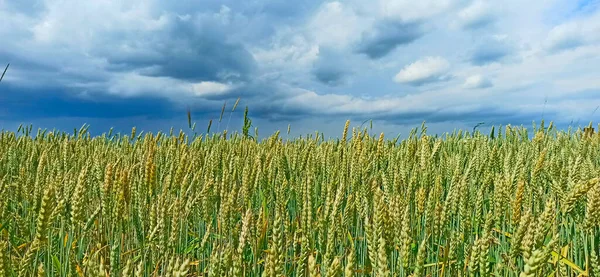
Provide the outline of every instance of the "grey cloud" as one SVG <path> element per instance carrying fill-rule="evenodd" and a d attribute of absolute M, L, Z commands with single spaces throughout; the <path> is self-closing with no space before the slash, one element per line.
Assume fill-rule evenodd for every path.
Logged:
<path fill-rule="evenodd" d="M 59 69 L 57 66 L 48 65 L 32 59 L 21 53 L 16 53 L 0 50 L 0 61 L 7 61 L 13 63 L 13 69 L 16 67 L 36 71 L 55 71 Z"/>
<path fill-rule="evenodd" d="M 91 59 L 107 61 L 94 69 L 98 72 L 86 77 L 93 79 L 104 73 L 111 72 L 115 73 L 135 71 L 146 76 L 165 76 L 190 81 L 245 82 L 255 77 L 257 70 L 257 63 L 246 48 L 246 43 L 255 44 L 272 34 L 276 28 L 273 22 L 288 23 L 302 20 L 304 16 L 318 7 L 320 1 L 308 1 L 301 5 L 292 9 L 288 2 L 278 0 L 254 2 L 247 2 L 206 0 L 200 7 L 193 1 L 183 0 L 167 4 L 156 2 L 151 8 L 155 20 L 162 16 L 161 20 L 166 20 L 166 26 L 155 31 L 141 31 L 137 28 L 119 27 L 107 30 L 90 26 L 94 35 L 91 47 L 84 56 L 76 50 L 66 54 L 69 49 L 58 49 L 58 45 L 44 45 L 43 52 L 52 53 L 63 52 L 62 61 L 69 63 L 70 67 L 86 67 Z M 62 65 L 52 63 L 56 58 L 38 53 L 29 59 L 25 52 L 18 56 L 20 49 L 15 46 L 2 49 L 9 52 L 0 52 L 0 56 L 13 61 L 14 68 L 22 67 L 30 75 L 55 75 L 52 81 L 59 79 L 56 73 Z M 24 13 L 33 18 L 37 16 L 35 10 L 45 11 L 42 1 L 24 0 L 26 4 L 11 2 L 3 8 Z M 28 44 L 29 37 L 22 37 L 21 44 Z M 224 21 L 221 13 L 224 9 L 229 19 Z M 43 51 L 32 48 L 26 51 Z"/>
<path fill-rule="evenodd" d="M 476 50 L 473 54 L 471 58 L 472 64 L 477 65 L 483 65 L 498 61 L 509 54 L 509 52 L 507 49 L 500 47 L 495 47 L 489 48 L 481 47 Z"/>
<path fill-rule="evenodd" d="M 232 25 L 227 31 L 229 36 L 235 37 L 241 41 L 250 40 L 254 43 L 260 44 L 264 43 L 268 44 L 269 38 L 276 32 L 278 27 L 284 25 L 295 26 L 303 23 L 306 17 L 317 9 L 322 3 L 322 1 L 316 0 L 297 1 L 275 0 L 248 1 L 228 0 L 203 0 L 202 5 L 198 5 L 198 2 L 193 0 L 180 0 L 169 2 L 159 2 L 162 10 L 167 10 L 181 14 L 196 14 L 198 11 L 218 13 L 223 6 L 228 7 L 231 11 Z"/>
<path fill-rule="evenodd" d="M 487 105 L 477 108 L 459 112 L 450 110 L 442 109 L 431 111 L 404 113 L 392 113 L 378 117 L 378 119 L 385 120 L 391 123 L 398 124 L 414 124 L 424 121 L 433 123 L 452 122 L 461 122 L 467 124 L 481 122 L 486 122 L 486 124 L 509 124 L 514 125 L 529 124 L 534 120 L 541 120 L 541 113 L 536 111 L 529 111 L 513 110 L 502 107 L 491 105 Z M 553 111 L 546 111 L 545 116 L 548 118 L 557 118 L 558 114 Z"/>
<path fill-rule="evenodd" d="M 326 109 L 315 109 L 309 105 L 296 103 L 292 98 L 297 95 L 287 87 L 281 84 L 253 83 L 246 88 L 238 91 L 226 98 L 220 98 L 221 101 L 227 100 L 230 104 L 234 102 L 237 96 L 241 96 L 243 100 L 242 106 L 249 106 L 252 117 L 263 119 L 273 122 L 295 121 L 303 118 L 326 117 L 331 119 L 338 118 L 352 119 L 354 121 L 360 121 L 368 119 L 381 120 L 391 124 L 418 124 L 424 120 L 433 123 L 444 123 L 461 122 L 470 124 L 483 121 L 490 124 L 510 124 L 514 125 L 529 124 L 534 120 L 539 121 L 542 111 L 534 109 L 524 110 L 516 108 L 492 104 L 486 104 L 473 107 L 450 107 L 438 108 L 416 107 L 410 112 L 389 110 L 373 112 L 367 112 L 359 110 L 348 110 L 331 113 Z M 545 118 L 559 120 L 557 111 L 545 109 Z"/>
<path fill-rule="evenodd" d="M 502 61 L 506 59 L 513 54 L 517 50 L 515 45 L 506 39 L 486 38 L 478 44 L 471 52 L 470 57 L 470 61 L 473 65 L 477 65 L 479 66 Z"/>
<path fill-rule="evenodd" d="M 99 56 L 105 57 L 110 64 L 109 68 L 115 70 L 145 69 L 144 73 L 149 76 L 165 76 L 192 81 L 238 81 L 247 80 L 257 68 L 254 59 L 244 46 L 238 43 L 228 42 L 226 28 L 210 18 L 199 17 L 194 20 L 184 20 L 177 17 L 169 17 L 169 27 L 159 32 L 152 32 L 136 36 L 130 39 L 123 37 L 115 37 L 115 42 L 127 45 L 128 51 L 111 48 L 99 48 L 95 53 Z"/>
<path fill-rule="evenodd" d="M 235 11 L 254 16 L 265 15 L 280 18 L 283 20 L 292 20 L 300 18 L 314 11 L 323 2 L 316 0 L 310 0 L 298 2 L 292 2 L 284 0 L 243 1 L 233 0 L 206 0 L 202 1 L 202 5 L 198 5 L 198 2 L 193 0 L 181 0 L 173 2 L 168 2 L 168 4 L 164 4 L 162 8 L 181 13 L 187 13 L 201 9 L 204 11 L 208 10 L 216 12 L 224 5 Z"/>
<path fill-rule="evenodd" d="M 550 43 L 547 45 L 547 49 L 551 52 L 558 52 L 570 49 L 576 48 L 580 46 L 584 45 L 583 39 L 579 36 L 570 36 L 568 37 L 564 37 L 559 40 L 554 41 Z"/>
<path fill-rule="evenodd" d="M 446 109 L 426 110 L 417 110 L 410 112 L 397 112 L 391 111 L 384 113 L 365 114 L 360 112 L 339 114 L 334 115 L 331 117 L 350 118 L 355 121 L 359 121 L 368 119 L 381 120 L 391 124 L 417 124 L 424 121 L 432 123 L 446 123 L 451 124 L 457 122 L 468 124 L 482 122 L 486 122 L 486 124 L 505 124 L 518 125 L 522 124 L 527 125 L 534 121 L 539 121 L 541 118 L 541 113 L 536 111 L 529 111 L 513 110 L 491 105 L 458 112 Z M 544 118 L 560 120 L 557 112 L 546 110 Z"/>
<path fill-rule="evenodd" d="M 445 82 L 449 81 L 455 78 L 452 74 L 437 74 L 429 77 L 416 80 L 407 82 L 406 83 L 410 85 L 418 87 L 434 83 L 438 83 Z"/>
<path fill-rule="evenodd" d="M 24 89 L 36 89 L 36 93 L 44 94 L 40 88 L 55 89 L 71 95 L 84 94 L 96 99 L 99 95 L 127 93 L 114 86 L 116 77 L 138 74 L 155 77 L 169 77 L 175 79 L 171 83 L 184 85 L 188 82 L 208 81 L 237 84 L 251 80 L 256 74 L 257 66 L 252 56 L 240 42 L 230 39 L 231 27 L 224 24 L 213 14 L 198 14 L 186 20 L 168 13 L 162 20 L 167 24 L 156 30 L 141 31 L 125 26 L 107 30 L 91 27 L 93 32 L 89 49 L 84 54 L 78 49 L 71 49 L 67 46 L 50 43 L 37 47 L 33 46 L 22 49 L 15 47 L 6 47 L 0 51 L 0 60 L 11 61 L 11 73 L 2 83 L 12 83 Z M 172 98 L 187 98 L 178 87 L 171 91 L 167 88 L 161 93 L 163 100 L 183 101 Z M 135 92 L 139 95 L 157 95 L 156 90 L 140 88 Z M 129 87 L 137 86 L 132 80 L 126 79 L 122 85 Z M 19 40 L 14 45 L 32 42 L 28 40 Z M 48 117 L 53 115 L 48 111 Z"/>
<path fill-rule="evenodd" d="M 5 61 L 11 63 L 9 71 L 2 83 L 8 83 L 12 82 L 21 87 L 28 88 L 37 88 L 42 89 L 38 92 L 43 93 L 43 89 L 60 89 L 80 87 L 82 89 L 86 88 L 90 89 L 109 80 L 108 74 L 104 71 L 79 65 L 70 69 L 61 67 L 61 64 L 55 64 L 50 60 L 38 60 L 28 57 L 26 53 L 9 53 L 0 51 L 0 61 Z M 68 90 L 74 92 L 79 90 Z M 104 84 L 99 86 L 104 88 Z"/>
<path fill-rule="evenodd" d="M 494 23 L 495 19 L 496 19 L 494 15 L 485 15 L 472 20 L 463 22 L 462 26 L 464 29 L 468 29 L 472 30 L 477 29 L 481 29 L 487 27 L 493 23 Z"/>
<path fill-rule="evenodd" d="M 319 51 L 319 58 L 314 65 L 311 72 L 319 82 L 331 86 L 336 86 L 344 84 L 348 75 L 352 74 L 350 67 L 347 61 L 347 54 L 341 53 L 331 49 L 325 48 L 321 48 Z"/>
<path fill-rule="evenodd" d="M 600 88 L 596 89 L 589 89 L 578 91 L 574 91 L 570 93 L 561 95 L 560 96 L 550 97 L 551 99 L 559 101 L 570 100 L 600 100 Z"/>
<path fill-rule="evenodd" d="M 356 47 L 356 51 L 366 55 L 372 59 L 378 59 L 384 57 L 399 46 L 411 43 L 424 35 L 424 31 L 420 23 L 416 22 L 404 22 L 398 21 L 382 20 L 376 24 L 373 30 L 367 31 L 362 34 L 361 39 Z"/>
<path fill-rule="evenodd" d="M 472 87 L 470 88 L 478 88 L 476 89 L 489 88 L 493 86 L 493 85 L 490 80 L 485 80 Z"/>
<path fill-rule="evenodd" d="M 313 73 L 318 80 L 324 84 L 332 86 L 337 86 L 343 83 L 343 77 L 345 76 L 345 72 L 336 68 L 328 68 L 322 67 L 320 68 L 316 68 L 313 72 Z"/>
<path fill-rule="evenodd" d="M 131 98 L 125 98 L 97 93 L 93 94 L 91 98 L 78 97 L 72 89 L 59 86 L 39 88 L 26 88 L 2 82 L 1 87 L 0 101 L 3 107 L 3 112 L 7 112 L 8 116 L 0 115 L 0 119 L 17 119 L 26 120 L 63 117 L 114 118 L 137 116 L 143 116 L 149 118 L 171 118 L 176 110 L 171 104 L 159 98 L 146 96 Z"/>
<path fill-rule="evenodd" d="M 31 15 L 38 15 L 45 10 L 44 4 L 42 0 L 22 0 L 18 1 L 7 1 L 2 3 L 5 9 L 11 12 L 17 13 L 21 13 Z"/>

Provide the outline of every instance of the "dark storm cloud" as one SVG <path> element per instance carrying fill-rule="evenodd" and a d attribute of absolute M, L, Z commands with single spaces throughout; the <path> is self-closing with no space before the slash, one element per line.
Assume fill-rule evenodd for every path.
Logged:
<path fill-rule="evenodd" d="M 343 77 L 345 76 L 345 72 L 339 69 L 331 67 L 330 68 L 324 67 L 319 67 L 321 68 L 316 68 L 312 71 L 315 76 L 321 83 L 332 86 L 336 86 L 342 84 Z"/>
<path fill-rule="evenodd" d="M 329 86 L 337 86 L 343 84 L 346 80 L 347 75 L 351 74 L 350 66 L 347 62 L 347 58 L 344 53 L 342 53 L 324 47 L 319 49 L 319 56 L 313 67 L 311 72 L 318 81 Z"/>
<path fill-rule="evenodd" d="M 55 66 L 45 64 L 35 60 L 28 57 L 22 53 L 13 53 L 0 49 L 0 61 L 4 61 L 12 63 L 13 67 L 17 67 L 32 71 L 38 71 L 53 72 L 59 69 Z"/>
<path fill-rule="evenodd" d="M 362 34 L 361 39 L 356 47 L 356 51 L 366 55 L 372 59 L 378 59 L 387 55 L 399 46 L 411 43 L 424 35 L 424 31 L 420 23 L 412 22 L 406 22 L 386 20 L 382 20 L 376 24 L 373 30 L 366 31 Z"/>
<path fill-rule="evenodd" d="M 107 47 L 98 46 L 94 53 L 98 56 L 105 57 L 108 62 L 107 69 L 125 72 L 135 70 L 147 76 L 166 76 L 189 81 L 211 81 L 226 82 L 249 81 L 257 70 L 257 64 L 244 45 L 246 43 L 257 43 L 273 34 L 278 24 L 299 22 L 320 5 L 321 1 L 305 1 L 301 3 L 294 3 L 278 0 L 253 2 L 223 1 L 210 0 L 202 3 L 201 14 L 197 2 L 184 0 L 162 5 L 165 10 L 191 16 L 187 18 L 169 15 L 167 27 L 158 31 L 143 33 L 107 33 Z"/>
<path fill-rule="evenodd" d="M 151 118 L 168 118 L 174 115 L 177 111 L 172 105 L 163 99 L 148 96 L 129 98 L 125 98 L 100 94 L 89 97 L 79 97 L 74 92 L 62 87 L 32 88 L 17 87 L 3 82 L 0 86 L 0 118 L 5 119 L 19 119 L 24 120 L 45 118 L 70 117 L 113 118 L 140 116 Z"/>
<path fill-rule="evenodd" d="M 118 71 L 128 71 L 134 69 L 145 69 L 141 71 L 148 76 L 165 76 L 190 81 L 235 81 L 248 80 L 256 69 L 256 64 L 250 53 L 239 43 L 227 41 L 227 28 L 216 22 L 214 18 L 201 17 L 187 20 L 176 17 L 170 17 L 169 25 L 162 30 L 145 34 L 140 37 L 135 36 L 131 38 L 115 36 L 113 44 L 126 45 L 126 48 L 103 47 L 96 50 L 95 54 L 106 58 L 109 64 L 108 68 Z"/>

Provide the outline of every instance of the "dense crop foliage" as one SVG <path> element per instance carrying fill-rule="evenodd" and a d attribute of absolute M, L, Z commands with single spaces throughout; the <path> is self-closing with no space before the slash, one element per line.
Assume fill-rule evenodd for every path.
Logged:
<path fill-rule="evenodd" d="M 39 133 L 34 139 L 27 129 L 18 133 L 2 132 L 0 138 L 0 276 L 409 276 L 600 276 L 599 253 L 600 235 L 600 136 L 561 132 L 553 128 L 535 127 L 532 140 L 523 128 L 505 127 L 487 135 L 458 132 L 441 137 L 428 136 L 424 127 L 414 130 L 405 141 L 392 141 L 368 134 L 367 130 L 349 130 L 347 123 L 341 140 L 323 140 L 320 136 L 284 141 L 278 134 L 259 142 L 245 135 L 217 135 L 191 140 L 183 134 L 107 135 L 92 138 L 84 129 L 71 135 L 61 133 Z"/>

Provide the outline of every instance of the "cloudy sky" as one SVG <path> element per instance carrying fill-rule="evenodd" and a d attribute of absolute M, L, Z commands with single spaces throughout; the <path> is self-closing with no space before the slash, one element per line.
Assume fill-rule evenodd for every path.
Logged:
<path fill-rule="evenodd" d="M 213 129 L 239 130 L 244 106 L 248 106 L 253 123 L 263 135 L 292 126 L 292 136 L 323 131 L 326 136 L 339 136 L 348 118 L 358 127 L 364 120 L 373 120 L 373 130 L 395 137 L 426 121 L 430 134 L 470 128 L 480 122 L 490 125 L 531 125 L 543 118 L 563 127 L 600 121 L 600 52 L 600 0 L 509 0 L 495 1 L 473 0 L 358 0 L 340 1 L 234 0 L 172 1 L 144 0 L 115 1 L 35 0 L 0 0 L 0 64 L 11 64 L 0 86 L 0 122 L 2 129 L 15 130 L 21 122 L 42 128 L 70 130 L 88 122 L 94 132 L 103 132 L 114 126 L 117 131 L 128 132 L 133 126 L 148 131 L 187 128 L 186 108 L 190 108 L 199 129 L 204 131 L 209 120 L 218 120 L 223 103 L 228 102 L 222 124 L 213 123 Z M 239 96 L 241 100 L 237 110 L 230 114 L 232 105 Z"/>

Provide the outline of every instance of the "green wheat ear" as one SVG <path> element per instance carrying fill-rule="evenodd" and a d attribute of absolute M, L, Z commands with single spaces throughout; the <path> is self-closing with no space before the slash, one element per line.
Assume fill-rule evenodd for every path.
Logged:
<path fill-rule="evenodd" d="M 192 127 L 191 118 L 191 112 L 189 107 L 187 110 L 187 114 L 188 126 L 191 130 Z"/>
<path fill-rule="evenodd" d="M 8 69 L 10 65 L 10 63 L 8 63 L 5 69 L 0 77 L 0 82 L 1 82 L 3 78 L 5 75 L 5 74 Z"/>

